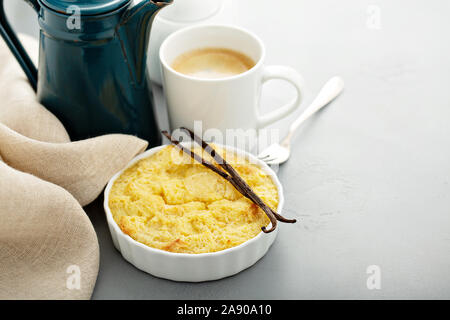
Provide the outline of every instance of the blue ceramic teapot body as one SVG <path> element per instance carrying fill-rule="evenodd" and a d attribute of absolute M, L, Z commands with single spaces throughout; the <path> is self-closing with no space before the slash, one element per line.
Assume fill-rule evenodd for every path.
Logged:
<path fill-rule="evenodd" d="M 40 28 L 40 46 L 38 71 L 34 66 L 7 22 L 3 8 L 3 0 L 0 0 L 0 32 L 24 70 L 32 86 L 36 89 L 39 101 L 62 121 L 73 141 L 109 133 L 124 133 L 136 135 L 149 141 L 150 145 L 160 144 L 160 134 L 155 118 L 146 67 L 148 42 L 152 22 L 155 14 L 173 0 L 159 1 L 143 0 L 135 5 L 129 0 L 25 0 L 37 11 Z"/>

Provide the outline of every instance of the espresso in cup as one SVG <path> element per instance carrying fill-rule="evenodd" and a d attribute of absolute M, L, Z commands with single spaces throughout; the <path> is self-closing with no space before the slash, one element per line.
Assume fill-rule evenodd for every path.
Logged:
<path fill-rule="evenodd" d="M 255 66 L 255 61 L 243 53 L 233 50 L 225 48 L 202 48 L 189 51 L 178 56 L 171 65 L 174 70 L 183 74 L 204 79 L 218 79 L 232 76 L 246 72 Z"/>
<path fill-rule="evenodd" d="M 283 66 L 265 66 L 265 46 L 256 35 L 240 27 L 221 25 L 197 25 L 181 29 L 167 37 L 160 49 L 160 59 L 162 66 L 164 92 L 166 99 L 171 131 L 183 126 L 196 131 L 195 124 L 201 122 L 202 130 L 215 129 L 211 132 L 220 132 L 225 137 L 234 135 L 241 141 L 241 136 L 252 132 L 256 132 L 297 110 L 301 102 L 303 81 L 301 76 L 294 69 Z M 263 84 L 273 79 L 280 79 L 289 82 L 296 90 L 296 97 L 270 113 L 262 114 L 259 109 Z M 218 138 L 216 142 L 228 144 Z"/>

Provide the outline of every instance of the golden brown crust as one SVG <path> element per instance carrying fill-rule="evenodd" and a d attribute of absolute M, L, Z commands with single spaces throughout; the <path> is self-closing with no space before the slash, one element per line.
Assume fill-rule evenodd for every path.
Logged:
<path fill-rule="evenodd" d="M 252 238 L 261 232 L 261 227 L 268 225 L 268 219 L 264 212 L 249 200 L 241 195 L 228 181 L 193 161 L 187 156 L 172 147 L 168 146 L 150 157 L 142 160 L 124 172 L 115 182 L 110 192 L 109 205 L 114 218 L 123 232 L 137 241 L 155 248 L 172 252 L 198 253 L 213 252 L 236 246 Z M 258 167 L 234 156 L 225 155 L 243 178 L 270 207 L 276 208 L 278 204 L 278 191 L 272 180 Z"/>

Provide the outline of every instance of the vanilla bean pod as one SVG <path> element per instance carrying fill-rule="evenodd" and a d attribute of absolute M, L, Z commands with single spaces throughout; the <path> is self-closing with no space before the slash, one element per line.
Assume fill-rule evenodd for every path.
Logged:
<path fill-rule="evenodd" d="M 172 138 L 170 134 L 166 131 L 161 132 L 177 147 L 190 156 L 195 160 L 222 177 L 231 183 L 240 193 L 251 201 L 265 212 L 271 222 L 272 226 L 268 231 L 264 225 L 261 230 L 266 233 L 269 233 L 275 230 L 277 226 L 277 221 L 289 223 L 295 223 L 296 219 L 287 219 L 281 216 L 268 206 L 262 200 L 240 176 L 234 168 L 230 165 L 207 143 L 197 136 L 189 129 L 182 127 L 181 129 L 189 133 L 190 137 L 206 151 L 228 174 L 214 166 L 214 165 L 199 156 L 194 152 L 182 146 L 180 142 Z"/>
<path fill-rule="evenodd" d="M 162 132 L 169 140 L 173 144 L 195 160 L 222 177 L 231 183 L 239 192 L 245 196 L 245 191 L 242 190 L 240 186 L 236 184 L 236 183 L 232 178 L 231 176 L 217 168 L 212 164 L 196 154 L 192 151 L 186 148 L 178 141 L 172 138 L 170 134 L 166 131 L 162 131 Z"/>
<path fill-rule="evenodd" d="M 268 210 L 274 215 L 277 220 L 286 223 L 296 223 L 296 219 L 288 219 L 280 215 L 271 208 L 266 205 L 262 200 L 241 177 L 233 167 L 227 163 L 225 159 L 218 154 L 210 145 L 199 137 L 192 131 L 184 126 L 179 129 L 186 131 L 190 135 L 191 139 L 201 146 L 204 150 L 208 152 L 213 159 L 223 168 L 229 173 L 231 177 L 235 179 L 236 181 L 245 192 L 245 193 L 240 192 L 248 198 L 257 205 L 265 212 Z"/>

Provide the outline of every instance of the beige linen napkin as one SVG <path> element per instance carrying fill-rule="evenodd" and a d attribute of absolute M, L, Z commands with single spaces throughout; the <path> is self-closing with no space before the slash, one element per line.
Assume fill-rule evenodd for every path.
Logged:
<path fill-rule="evenodd" d="M 60 122 L 38 102 L 21 69 L 4 42 L 0 39 L 0 299 L 90 299 L 97 278 L 99 259 L 98 241 L 94 230 L 82 207 L 97 198 L 112 175 L 121 169 L 136 155 L 145 150 L 147 143 L 137 137 L 114 134 L 71 143 L 66 131 Z M 21 37 L 28 52 L 36 59 L 38 48 L 36 41 L 28 37 Z"/>

